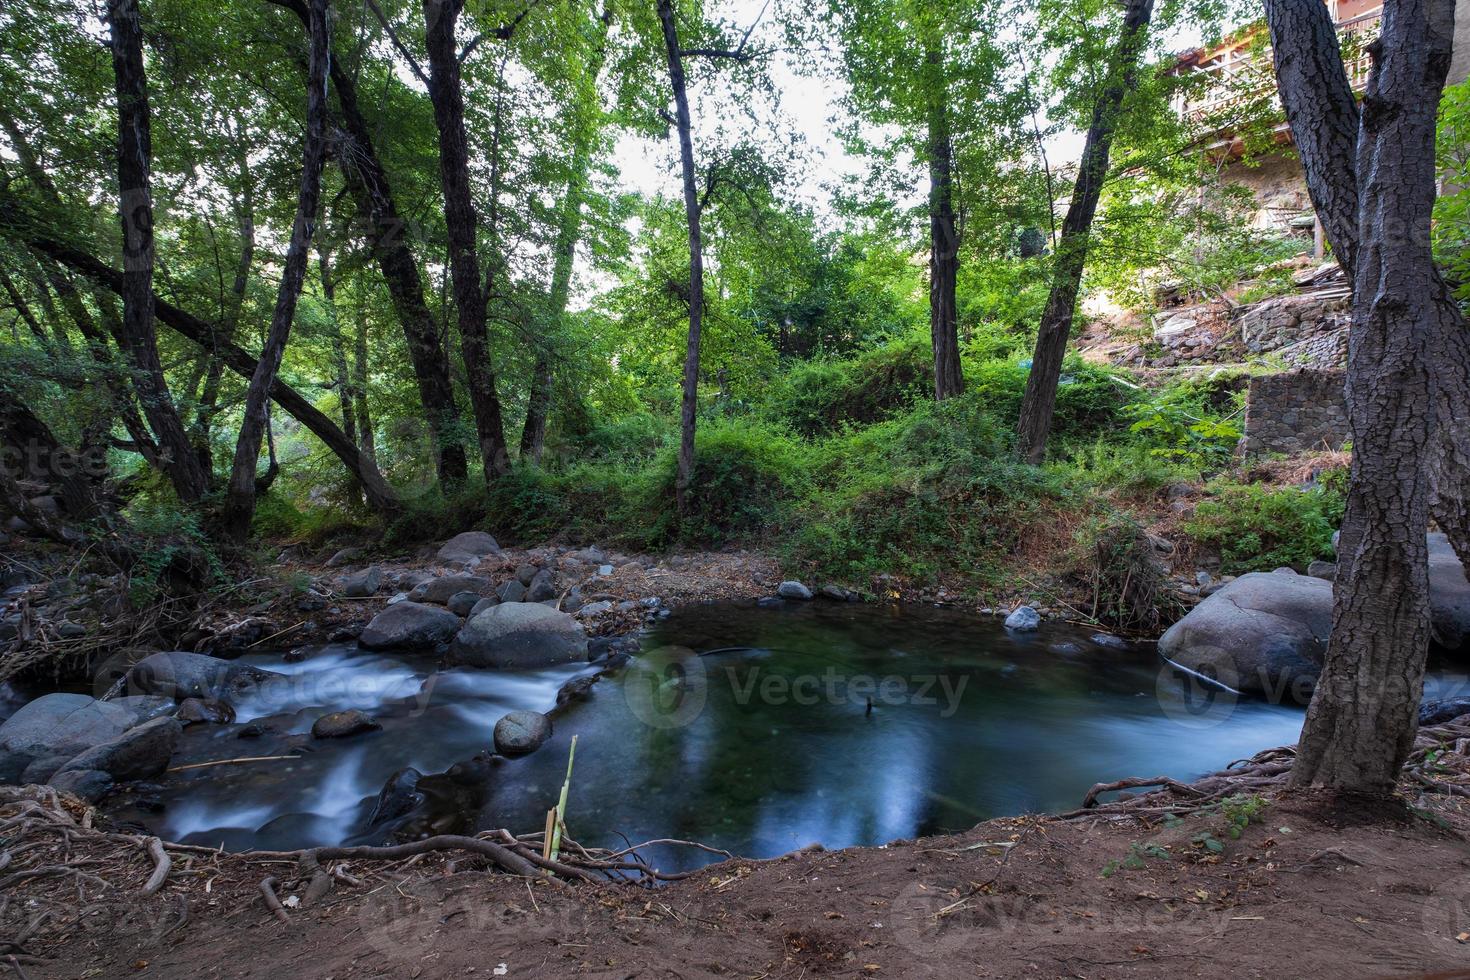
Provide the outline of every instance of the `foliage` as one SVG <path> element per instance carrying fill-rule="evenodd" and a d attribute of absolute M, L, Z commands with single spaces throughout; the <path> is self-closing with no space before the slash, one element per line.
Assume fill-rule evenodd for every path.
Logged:
<path fill-rule="evenodd" d="M 1201 468 L 1219 466 L 1231 457 L 1242 435 L 1239 420 L 1244 410 L 1245 390 L 1230 375 L 1217 375 L 1201 381 L 1188 381 L 1164 390 L 1150 399 L 1125 406 L 1122 414 L 1133 419 L 1130 429 L 1154 456 L 1190 463 Z"/>
<path fill-rule="evenodd" d="M 1444 191 L 1435 203 L 1433 232 L 1435 255 L 1463 306 L 1470 310 L 1470 80 L 1446 88 L 1439 110 L 1437 164 Z"/>
<path fill-rule="evenodd" d="M 1186 532 L 1199 543 L 1219 550 L 1222 570 L 1226 575 L 1285 566 L 1303 568 L 1313 560 L 1329 558 L 1332 553 L 1332 535 L 1342 521 L 1345 500 L 1341 481 L 1328 478 L 1303 489 L 1267 487 L 1221 481 L 1211 487 L 1211 498 L 1198 504 L 1194 517 L 1183 526 Z"/>

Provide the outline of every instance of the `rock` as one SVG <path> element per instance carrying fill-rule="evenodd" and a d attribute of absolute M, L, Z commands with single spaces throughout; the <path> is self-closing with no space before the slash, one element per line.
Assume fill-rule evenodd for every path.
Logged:
<path fill-rule="evenodd" d="M 1299 574 L 1294 569 L 1288 566 L 1283 566 L 1273 569 L 1272 574 L 1292 576 Z"/>
<path fill-rule="evenodd" d="M 471 592 L 479 595 L 489 590 L 492 585 L 491 580 L 481 576 L 469 575 L 451 575 L 434 578 L 415 586 L 409 593 L 409 600 L 415 602 L 424 602 L 442 605 L 446 604 L 451 597 L 462 592 Z"/>
<path fill-rule="evenodd" d="M 539 604 L 525 603 L 502 603 L 473 616 L 455 638 L 449 652 L 451 662 L 477 667 L 533 667 L 585 660 L 587 653 L 587 638 L 580 624 L 569 615 Z"/>
<path fill-rule="evenodd" d="M 466 618 L 470 618 L 491 607 L 498 604 L 500 600 L 494 595 L 489 597 L 479 598 L 469 612 Z"/>
<path fill-rule="evenodd" d="M 1130 646 L 1129 641 L 1114 635 L 1102 633 L 1097 633 L 1090 636 L 1089 639 L 1092 643 L 1098 646 L 1110 649 L 1127 650 Z"/>
<path fill-rule="evenodd" d="M 336 568 L 350 563 L 357 560 L 366 552 L 362 547 L 351 546 L 340 550 L 330 557 L 324 565 L 328 568 Z"/>
<path fill-rule="evenodd" d="M 382 572 L 377 566 L 372 566 L 364 570 L 344 576 L 339 583 L 339 591 L 343 596 L 355 598 L 362 598 L 376 595 L 382 583 Z"/>
<path fill-rule="evenodd" d="M 55 769 L 77 754 L 115 738 L 161 711 L 173 708 L 171 700 L 162 698 L 122 698 L 108 703 L 78 694 L 54 693 L 26 703 L 0 727 L 0 782 L 15 783 L 36 760 L 49 759 Z"/>
<path fill-rule="evenodd" d="M 1034 608 L 1028 605 L 1022 605 L 1010 613 L 1004 621 L 1005 628 L 1018 632 L 1033 631 L 1039 628 L 1041 621 L 1041 616 Z"/>
<path fill-rule="evenodd" d="M 1463 568 L 1446 536 L 1441 533 L 1428 534 L 1429 560 L 1429 583 L 1432 635 L 1435 643 L 1447 651 L 1460 652 L 1470 645 L 1470 584 Z"/>
<path fill-rule="evenodd" d="M 1198 587 L 1202 588 L 1210 586 L 1213 582 L 1212 576 L 1207 572 L 1203 570 L 1197 570 L 1195 577 L 1195 581 Z"/>
<path fill-rule="evenodd" d="M 526 597 L 526 587 L 518 579 L 513 579 L 502 584 L 496 591 L 496 595 L 501 603 L 519 603 L 524 601 Z"/>
<path fill-rule="evenodd" d="M 494 537 L 482 531 L 469 531 L 455 536 L 438 549 L 437 556 L 440 560 L 464 562 L 500 553 L 500 548 Z"/>
<path fill-rule="evenodd" d="M 558 593 L 554 584 L 552 572 L 548 569 L 543 569 L 536 573 L 527 588 L 526 601 L 533 602 L 541 602 L 557 599 Z"/>
<path fill-rule="evenodd" d="M 175 651 L 152 654 L 135 664 L 125 677 L 128 690 L 183 700 L 189 698 L 208 698 L 233 700 L 271 679 L 284 676 L 275 672 L 232 661 L 189 652 Z"/>
<path fill-rule="evenodd" d="M 600 674 L 591 673 L 576 676 L 568 680 L 558 689 L 555 700 L 558 709 L 570 704 L 591 700 L 593 687 L 600 678 Z"/>
<path fill-rule="evenodd" d="M 58 791 L 75 796 L 89 803 L 94 803 L 101 799 L 114 785 L 114 780 L 108 773 L 98 770 L 68 770 L 52 777 L 48 784 Z"/>
<path fill-rule="evenodd" d="M 372 717 L 356 708 L 322 715 L 313 723 L 311 733 L 314 738 L 323 739 L 347 737 L 369 731 L 381 730 L 382 725 Z"/>
<path fill-rule="evenodd" d="M 613 606 L 613 602 L 608 600 L 600 600 L 583 605 L 577 612 L 578 617 L 586 619 L 594 618 L 610 610 Z"/>
<path fill-rule="evenodd" d="M 398 592 L 393 595 L 386 601 L 386 605 L 391 606 L 408 601 L 408 592 Z"/>
<path fill-rule="evenodd" d="M 515 571 L 515 579 L 523 585 L 529 587 L 539 571 L 537 567 L 528 563 L 523 563 L 518 565 Z"/>
<path fill-rule="evenodd" d="M 446 609 L 405 600 L 390 606 L 373 618 L 357 639 L 361 647 L 371 650 L 401 649 L 406 650 L 431 650 L 452 638 L 460 624 L 459 618 Z"/>
<path fill-rule="evenodd" d="M 601 577 L 609 577 L 613 575 L 615 567 L 610 564 L 601 564 L 597 571 L 597 575 Z"/>
<path fill-rule="evenodd" d="M 859 597 L 856 593 L 843 587 L 831 583 L 822 585 L 817 594 L 832 601 L 847 602 L 857 601 Z"/>
<path fill-rule="evenodd" d="M 87 749 L 70 760 L 61 768 L 60 772 L 96 770 L 104 772 L 119 782 L 147 778 L 159 775 L 166 769 L 182 733 L 183 725 L 173 717 L 159 717 L 132 728 L 114 738 Z"/>
<path fill-rule="evenodd" d="M 1470 713 L 1470 697 L 1457 697 L 1447 699 L 1428 701 L 1422 703 L 1419 710 L 1419 722 L 1420 726 L 1436 725 Z"/>
<path fill-rule="evenodd" d="M 1318 560 L 1309 563 L 1306 574 L 1311 577 L 1332 581 L 1335 577 L 1337 568 L 1336 563 Z"/>
<path fill-rule="evenodd" d="M 369 817 L 368 824 L 374 826 L 396 819 L 410 812 L 423 802 L 424 797 L 417 789 L 418 783 L 424 774 L 410 766 L 399 770 L 389 777 L 379 794 L 374 808 Z"/>
<path fill-rule="evenodd" d="M 1331 626 L 1332 585 L 1316 577 L 1250 572 L 1208 597 L 1165 633 L 1159 642 L 1159 653 L 1171 661 L 1211 677 L 1240 692 L 1265 696 L 1274 702 L 1308 701 L 1319 674 Z"/>
<path fill-rule="evenodd" d="M 498 720 L 493 729 L 494 744 L 497 752 L 507 756 L 523 755 L 535 751 L 552 735 L 552 723 L 545 715 L 532 711 L 512 711 Z"/>
<path fill-rule="evenodd" d="M 200 723 L 217 724 L 229 724 L 235 721 L 236 713 L 234 709 L 228 702 L 215 699 L 188 698 L 180 703 L 174 717 L 185 725 Z"/>
<path fill-rule="evenodd" d="M 469 616 L 475 607 L 484 600 L 478 593 L 471 591 L 463 591 L 455 594 L 449 598 L 445 604 L 449 611 L 458 616 L 465 617 Z"/>
<path fill-rule="evenodd" d="M 810 589 L 800 582 L 793 580 L 788 580 L 780 583 L 777 589 L 777 596 L 784 599 L 805 601 L 813 599 L 813 594 Z"/>

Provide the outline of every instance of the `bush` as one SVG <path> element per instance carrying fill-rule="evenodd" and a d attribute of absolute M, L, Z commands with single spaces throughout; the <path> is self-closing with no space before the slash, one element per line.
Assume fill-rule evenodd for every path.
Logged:
<path fill-rule="evenodd" d="M 1089 438 L 1118 427 L 1120 413 L 1128 398 L 1128 390 L 1113 379 L 1115 373 L 1073 357 L 1065 363 L 1058 387 L 1051 433 L 1058 440 Z M 991 361 L 966 367 L 966 387 L 991 414 L 1012 424 L 1018 417 L 1029 373 L 1029 362 Z"/>
<path fill-rule="evenodd" d="M 904 410 L 932 392 L 934 383 L 932 357 L 927 338 L 916 335 L 894 340 L 847 360 L 816 360 L 799 363 L 777 382 L 768 403 L 769 414 L 807 436 L 835 431 L 847 424 L 873 424 Z"/>
<path fill-rule="evenodd" d="M 1226 484 L 1215 487 L 1213 499 L 1199 503 L 1194 518 L 1185 524 L 1185 530 L 1199 543 L 1219 549 L 1223 573 L 1230 574 L 1288 566 L 1300 568 L 1315 560 L 1332 556 L 1331 538 L 1342 519 L 1345 500 L 1337 479 L 1328 478 L 1307 489 L 1278 489 L 1246 484 Z"/>

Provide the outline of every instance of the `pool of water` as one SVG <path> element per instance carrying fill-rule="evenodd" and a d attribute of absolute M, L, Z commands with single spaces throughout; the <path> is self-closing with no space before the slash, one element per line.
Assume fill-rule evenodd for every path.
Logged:
<path fill-rule="evenodd" d="M 236 724 L 189 728 L 174 766 L 243 758 L 263 760 L 183 769 L 115 805 L 115 813 L 171 838 L 226 847 L 291 847 L 381 838 L 367 821 L 384 781 L 406 765 L 433 774 L 454 767 L 453 793 L 437 795 L 437 829 L 539 831 L 565 776 L 570 739 L 578 737 L 567 819 L 572 836 L 592 845 L 662 837 L 695 839 L 750 856 L 771 856 L 814 841 L 836 848 L 961 829 L 993 816 L 1074 808 L 1092 783 L 1132 775 L 1193 777 L 1270 746 L 1296 741 L 1302 709 L 1204 696 L 1146 648 L 1119 648 L 1067 627 L 1011 635 L 992 620 L 932 608 L 811 603 L 764 607 L 716 603 L 682 608 L 643 639 L 645 652 L 595 685 L 591 699 L 557 716 L 553 739 L 530 757 L 487 761 L 494 722 L 509 709 L 550 709 L 558 689 L 586 666 L 527 671 L 437 670 L 432 660 L 329 647 L 294 665 L 269 654 L 248 659 L 288 676 L 240 706 Z M 344 708 L 363 708 L 382 722 L 383 730 L 340 740 L 313 740 L 308 732 L 316 716 Z M 1455 682 L 1434 674 L 1429 697 L 1449 693 Z"/>

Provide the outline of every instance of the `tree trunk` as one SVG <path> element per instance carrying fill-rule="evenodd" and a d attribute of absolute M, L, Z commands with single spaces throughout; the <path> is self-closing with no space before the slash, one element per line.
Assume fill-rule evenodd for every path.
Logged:
<path fill-rule="evenodd" d="M 368 355 L 368 320 L 364 312 L 359 311 L 354 347 L 354 381 L 355 411 L 358 428 L 358 446 L 363 456 L 375 465 L 376 461 L 375 439 L 367 395 L 369 378 Z"/>
<path fill-rule="evenodd" d="M 334 385 L 337 390 L 344 431 L 349 440 L 356 441 L 356 399 L 347 360 L 345 345 L 335 301 L 335 281 L 332 275 L 328 250 L 318 241 L 318 263 L 324 301 L 329 323 L 329 337 L 334 369 Z"/>
<path fill-rule="evenodd" d="M 695 462 L 695 446 L 702 320 L 704 293 L 700 203 L 697 188 L 686 78 L 678 36 L 673 0 L 658 0 L 658 12 L 665 42 L 668 67 L 676 112 L 675 121 L 679 146 L 690 255 L 689 304 L 689 325 L 683 374 L 681 408 L 681 436 L 675 484 L 676 506 L 681 514 L 686 513 Z"/>
<path fill-rule="evenodd" d="M 439 164 L 449 243 L 449 263 L 461 337 L 462 353 L 481 452 L 483 472 L 487 485 L 508 469 L 509 461 L 494 371 L 490 365 L 485 294 L 481 284 L 477 240 L 477 218 L 471 194 L 462 89 L 455 29 L 464 0 L 424 0 L 430 84 L 429 89 L 438 132 Z"/>
<path fill-rule="evenodd" d="M 1434 165 L 1436 113 L 1451 56 L 1453 4 L 1445 0 L 1405 0 L 1387 5 L 1361 115 L 1341 97 L 1347 86 L 1329 14 L 1304 0 L 1267 0 L 1268 21 L 1277 53 L 1282 98 L 1294 127 L 1301 118 L 1300 149 L 1328 236 L 1354 275 L 1354 305 L 1349 350 L 1347 399 L 1353 447 L 1348 504 L 1340 539 L 1332 631 L 1324 667 L 1306 719 L 1290 781 L 1297 786 L 1323 786 L 1346 795 L 1390 798 L 1414 740 L 1429 634 L 1426 528 L 1445 425 L 1443 386 L 1464 383 L 1467 362 L 1438 364 L 1447 340 L 1463 332 L 1463 322 L 1432 259 L 1429 228 L 1436 189 Z M 1342 139 L 1355 118 L 1358 134 L 1350 155 Z M 1356 224 L 1348 225 L 1343 212 L 1350 203 L 1357 208 Z"/>
<path fill-rule="evenodd" d="M 344 144 L 335 155 L 347 185 L 362 217 L 362 236 L 374 255 L 401 325 L 434 450 L 439 481 L 447 487 L 461 486 L 467 478 L 467 456 L 460 430 L 460 412 L 455 400 L 449 360 L 425 298 L 419 267 L 409 243 L 410 227 L 398 210 L 392 186 L 378 156 L 369 123 L 361 111 L 354 78 L 335 57 L 331 59 L 331 85 L 335 91 L 343 129 L 335 134 Z M 294 12 L 304 25 L 308 21 L 303 0 L 270 0 Z"/>
<path fill-rule="evenodd" d="M 1041 320 L 1036 346 L 1019 416 L 1017 451 L 1022 460 L 1038 465 L 1043 461 L 1053 417 L 1058 384 L 1074 317 L 1089 246 L 1091 228 L 1109 168 L 1110 151 L 1124 100 L 1136 83 L 1138 61 L 1146 39 L 1154 0 L 1128 0 L 1121 33 L 1094 108 L 1073 191 L 1056 250 L 1051 290 Z"/>
<path fill-rule="evenodd" d="M 211 476 L 200 467 L 168 389 L 156 344 L 152 284 L 154 259 L 153 220 L 150 184 L 151 150 L 150 119 L 137 0 L 109 0 L 108 13 L 119 120 L 117 155 L 124 266 L 123 313 L 120 343 L 134 370 L 134 377 L 143 411 L 153 431 L 166 473 L 183 503 L 197 502 L 208 492 Z"/>
<path fill-rule="evenodd" d="M 362 485 L 370 507 L 389 516 L 402 511 L 401 501 L 379 472 L 373 459 L 365 457 L 340 428 L 305 397 L 277 377 L 270 391 L 273 400 L 321 441 Z M 252 379 L 258 360 L 236 344 L 217 339 L 211 325 L 155 295 L 154 304 L 159 320 L 203 349 L 216 350 L 227 367 L 241 377 Z M 28 246 L 89 278 L 115 293 L 122 293 L 123 275 L 91 255 L 25 228 L 20 230 L 20 237 Z M 0 194 L 0 217 L 12 223 L 12 228 L 20 228 L 21 222 L 11 201 Z"/>
<path fill-rule="evenodd" d="M 256 471 L 262 439 L 269 421 L 269 396 L 285 351 L 303 283 L 319 207 L 321 178 L 326 148 L 327 82 L 330 53 L 328 0 L 309 0 L 310 57 L 307 84 L 307 120 L 298 204 L 270 328 L 249 384 L 222 516 L 224 532 L 236 542 L 244 542 L 249 535 L 256 499 Z"/>
<path fill-rule="evenodd" d="M 928 113 L 927 149 L 929 178 L 930 258 L 930 303 L 931 337 L 935 369 L 935 398 L 940 401 L 963 393 L 964 388 L 959 347 L 956 290 L 959 261 L 959 235 L 953 203 L 952 169 L 953 152 L 944 85 L 944 68 L 939 46 L 930 41 L 925 47 L 925 67 L 930 76 L 932 101 Z"/>

